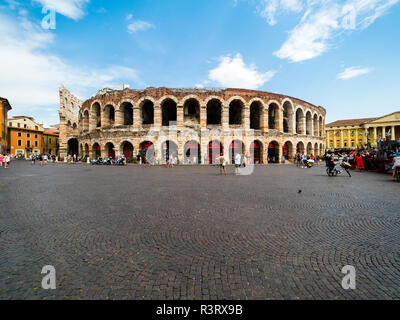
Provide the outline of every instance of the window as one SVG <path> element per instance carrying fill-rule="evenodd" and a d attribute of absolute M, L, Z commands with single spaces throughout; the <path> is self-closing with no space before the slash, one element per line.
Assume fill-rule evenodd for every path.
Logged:
<path fill-rule="evenodd" d="M 38 137 L 38 135 L 36 133 L 35 136 L 36 140 Z"/>
<path fill-rule="evenodd" d="M 21 137 L 22 135 L 22 133 L 20 132 L 18 132 L 18 137 Z"/>
<path fill-rule="evenodd" d="M 28 125 L 24 124 L 24 128 L 27 128 L 27 126 Z"/>
<path fill-rule="evenodd" d="M 36 140 L 35 142 L 35 147 L 37 147 L 38 146 L 38 142 Z"/>
<path fill-rule="evenodd" d="M 18 140 L 18 146 L 22 146 L 22 140 Z"/>
<path fill-rule="evenodd" d="M 9 122 L 9 126 L 12 126 L 12 122 Z"/>
<path fill-rule="evenodd" d="M 330 134 L 331 138 L 333 136 L 333 132 L 331 130 Z"/>
<path fill-rule="evenodd" d="M 330 147 L 333 148 L 333 143 L 330 143 Z"/>
<path fill-rule="evenodd" d="M 340 148 L 340 143 L 337 143 L 337 148 Z"/>
<path fill-rule="evenodd" d="M 344 147 L 347 147 L 347 142 L 344 142 Z"/>
<path fill-rule="evenodd" d="M 354 137 L 354 131 L 351 131 L 351 136 Z"/>
<path fill-rule="evenodd" d="M 28 139 L 27 144 L 28 149 L 31 145 L 30 146 L 30 141 Z"/>
<path fill-rule="evenodd" d="M 351 146 L 354 147 L 355 143 L 354 145 L 354 141 L 353 143 L 352 141 Z"/>
<path fill-rule="evenodd" d="M 347 131 L 344 131 L 344 136 L 347 137 Z"/>
<path fill-rule="evenodd" d="M 20 127 L 20 123 L 17 123 L 17 126 Z"/>
<path fill-rule="evenodd" d="M 52 141 L 50 137 L 49 139 L 49 143 L 52 143 Z"/>
<path fill-rule="evenodd" d="M 27 133 L 27 138 L 30 138 L 30 133 Z"/>

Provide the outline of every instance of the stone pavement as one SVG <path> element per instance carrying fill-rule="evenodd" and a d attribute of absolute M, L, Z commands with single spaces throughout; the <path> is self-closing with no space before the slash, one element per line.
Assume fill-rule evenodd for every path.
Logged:
<path fill-rule="evenodd" d="M 216 168 L 207 166 L 166 168 L 118 167 L 56 164 L 43 167 L 31 166 L 29 162 L 14 161 L 9 169 L 0 169 L 0 299 L 311 299 L 377 299 L 400 298 L 400 184 L 391 182 L 389 175 L 354 172 L 352 179 L 345 176 L 327 177 L 324 166 L 307 169 L 278 165 L 258 166 L 251 176 L 219 176 Z M 56 268 L 57 290 L 43 290 L 41 270 L 44 265 L 52 265 Z M 356 290 L 344 290 L 341 286 L 342 277 L 341 268 L 352 264 L 356 269 Z"/>

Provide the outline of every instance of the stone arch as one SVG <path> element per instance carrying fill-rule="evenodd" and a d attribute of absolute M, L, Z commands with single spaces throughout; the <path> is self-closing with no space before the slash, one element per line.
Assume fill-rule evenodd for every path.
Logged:
<path fill-rule="evenodd" d="M 242 157 L 245 153 L 245 147 L 244 143 L 240 140 L 238 139 L 236 139 L 232 141 L 229 146 L 229 161 L 232 163 L 234 163 L 234 159 L 237 153 L 239 153 Z"/>
<path fill-rule="evenodd" d="M 101 127 L 101 104 L 97 100 L 93 102 L 90 109 L 90 122 L 88 123 L 92 123 L 92 128 L 96 128 Z"/>
<path fill-rule="evenodd" d="M 141 115 L 142 123 L 143 125 L 147 125 L 154 124 L 154 99 L 151 100 L 146 98 L 139 103 L 140 111 L 141 109 Z"/>
<path fill-rule="evenodd" d="M 161 154 L 162 158 L 165 163 L 169 162 L 170 160 L 175 161 L 178 157 L 178 145 L 175 141 L 171 140 L 165 140 L 161 145 Z"/>
<path fill-rule="evenodd" d="M 103 126 L 112 126 L 115 122 L 115 109 L 114 105 L 110 104 L 107 104 L 104 108 L 103 110 L 104 114 L 104 122 Z"/>
<path fill-rule="evenodd" d="M 309 157 L 313 152 L 313 150 L 312 143 L 310 142 L 307 143 L 307 148 L 306 152 Z"/>
<path fill-rule="evenodd" d="M 187 125 L 195 125 L 200 123 L 200 105 L 199 100 L 193 97 L 184 100 L 183 108 L 184 110 L 184 124 Z"/>
<path fill-rule="evenodd" d="M 307 110 L 306 113 L 306 135 L 312 135 L 313 130 L 312 129 L 312 114 L 310 110 Z"/>
<path fill-rule="evenodd" d="M 124 101 L 120 103 L 119 108 L 120 113 L 121 111 L 123 121 L 123 125 L 128 126 L 133 125 L 133 103 L 130 101 Z"/>
<path fill-rule="evenodd" d="M 228 101 L 230 101 L 229 106 L 229 125 L 241 125 L 242 123 L 242 119 L 244 112 L 244 105 L 243 101 L 244 101 L 242 98 L 238 99 L 234 99 L 232 98 Z"/>
<path fill-rule="evenodd" d="M 315 143 L 314 146 L 314 150 L 313 151 L 315 156 L 318 155 L 319 155 L 319 150 L 318 143 Z"/>
<path fill-rule="evenodd" d="M 313 116 L 313 136 L 318 136 L 319 134 L 319 125 L 318 116 L 316 112 L 315 112 Z"/>
<path fill-rule="evenodd" d="M 97 159 L 101 157 L 101 148 L 99 143 L 95 142 L 92 146 L 92 157 L 93 159 Z"/>
<path fill-rule="evenodd" d="M 270 100 L 268 108 L 268 121 L 269 129 L 273 129 L 278 130 L 279 128 L 279 114 L 280 110 L 279 103 L 277 102 L 271 102 Z"/>
<path fill-rule="evenodd" d="M 217 162 L 217 160 L 216 160 L 219 156 L 224 154 L 223 150 L 223 145 L 221 141 L 219 140 L 212 140 L 208 142 L 207 153 L 208 163 L 211 164 L 216 164 Z"/>
<path fill-rule="evenodd" d="M 235 100 L 239 100 L 242 104 L 243 106 L 246 105 L 246 102 L 244 98 L 240 96 L 237 95 L 235 96 L 230 97 L 227 101 L 227 105 L 229 105 Z"/>
<path fill-rule="evenodd" d="M 152 164 L 154 163 L 155 153 L 155 147 L 153 142 L 151 141 L 146 140 L 146 141 L 141 142 L 139 146 L 139 153 L 141 157 L 141 162 L 144 164 L 148 164 L 148 163 Z"/>
<path fill-rule="evenodd" d="M 268 162 L 271 163 L 280 163 L 280 146 L 278 141 L 274 140 L 272 140 L 268 145 Z"/>
<path fill-rule="evenodd" d="M 323 135 L 324 126 L 323 123 L 323 118 L 320 114 L 319 119 L 319 136 L 322 137 Z"/>
<path fill-rule="evenodd" d="M 88 143 L 85 143 L 84 150 L 84 154 L 85 156 L 89 156 L 89 147 Z"/>
<path fill-rule="evenodd" d="M 296 152 L 300 153 L 305 152 L 305 147 L 303 142 L 302 141 L 298 141 L 298 142 L 296 146 Z"/>
<path fill-rule="evenodd" d="M 74 154 L 78 155 L 79 153 L 79 144 L 78 139 L 74 138 L 72 138 L 67 141 L 67 154 L 73 156 Z"/>
<path fill-rule="evenodd" d="M 200 164 L 201 162 L 201 148 L 199 142 L 195 140 L 191 140 L 187 142 L 186 142 L 184 146 L 184 161 L 185 163 L 196 164 Z"/>
<path fill-rule="evenodd" d="M 263 104 L 258 100 L 256 100 L 252 99 L 254 100 L 250 105 L 250 129 L 259 130 L 262 128 L 261 122 L 262 118 L 263 110 Z"/>
<path fill-rule="evenodd" d="M 260 140 L 256 139 L 250 143 L 249 150 L 249 154 L 250 158 L 249 160 L 251 164 L 261 164 L 265 161 L 263 161 L 264 148 L 263 144 Z"/>
<path fill-rule="evenodd" d="M 294 154 L 293 145 L 292 141 L 288 140 L 283 144 L 282 149 L 282 154 L 285 158 L 287 160 L 292 160 L 293 154 Z"/>
<path fill-rule="evenodd" d="M 293 133 L 293 129 L 294 109 L 293 104 L 290 99 L 285 99 L 282 104 L 283 106 L 283 132 L 288 133 Z"/>
<path fill-rule="evenodd" d="M 161 104 L 162 120 L 162 126 L 168 126 L 172 124 L 172 123 L 176 123 L 177 119 L 177 106 L 176 97 L 175 100 L 168 98 L 166 100 L 165 98 Z"/>
<path fill-rule="evenodd" d="M 170 100 L 174 101 L 177 106 L 179 103 L 179 101 L 175 96 L 171 95 L 167 95 L 162 97 L 158 100 L 158 104 L 161 105 L 168 100 Z"/>
<path fill-rule="evenodd" d="M 303 108 L 299 107 L 297 107 L 296 110 L 295 118 L 296 124 L 295 122 L 296 133 L 299 134 L 305 134 L 305 117 Z"/>
<path fill-rule="evenodd" d="M 89 111 L 86 109 L 83 114 L 83 130 L 85 131 L 89 131 Z"/>
<path fill-rule="evenodd" d="M 321 155 L 325 153 L 325 152 L 322 142 L 319 147 L 319 155 Z"/>
<path fill-rule="evenodd" d="M 106 153 L 108 158 L 112 159 L 116 159 L 115 147 L 114 143 L 110 142 L 107 142 L 104 147 L 104 149 Z"/>
<path fill-rule="evenodd" d="M 134 148 L 133 143 L 127 140 L 125 140 L 120 145 L 120 149 L 119 147 L 120 154 L 123 154 L 128 162 L 130 160 L 133 158 L 133 154 Z"/>
<path fill-rule="evenodd" d="M 222 122 L 222 111 L 223 105 L 220 99 L 218 97 L 216 98 L 208 99 L 206 106 L 207 112 L 207 125 L 220 125 Z"/>

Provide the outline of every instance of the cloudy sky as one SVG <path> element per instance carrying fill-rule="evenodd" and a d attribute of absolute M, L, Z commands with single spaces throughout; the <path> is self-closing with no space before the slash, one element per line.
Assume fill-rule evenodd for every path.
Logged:
<path fill-rule="evenodd" d="M 58 123 L 58 88 L 61 83 L 84 101 L 101 88 L 115 86 L 123 83 L 139 89 L 151 86 L 184 87 L 237 87 L 263 90 L 290 95 L 327 108 L 327 122 L 348 118 L 373 117 L 400 110 L 400 44 L 398 32 L 400 28 L 400 0 L 350 0 L 346 1 L 312 0 L 128 0 L 124 1 L 88 0 L 0 0 L 0 96 L 8 98 L 13 108 L 9 115 L 29 115 L 48 126 Z"/>

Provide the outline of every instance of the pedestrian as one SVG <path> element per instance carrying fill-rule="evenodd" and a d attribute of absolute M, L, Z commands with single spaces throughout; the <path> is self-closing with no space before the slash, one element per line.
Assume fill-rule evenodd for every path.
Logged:
<path fill-rule="evenodd" d="M 284 155 L 282 155 L 281 162 L 283 164 L 285 164 L 285 161 L 286 159 Z"/>
<path fill-rule="evenodd" d="M 3 154 L 0 154 L 0 167 L 3 167 Z"/>
<path fill-rule="evenodd" d="M 215 159 L 219 162 L 220 172 L 220 174 L 224 173 L 225 175 L 227 174 L 226 167 L 226 160 L 224 156 L 222 155 L 221 155 Z"/>
<path fill-rule="evenodd" d="M 31 156 L 32 165 L 35 165 L 36 156 L 33 154 Z"/>
<path fill-rule="evenodd" d="M 4 168 L 7 168 L 7 155 L 5 154 L 3 154 L 2 163 Z"/>
<path fill-rule="evenodd" d="M 308 167 L 306 165 L 307 161 L 307 157 L 305 153 L 303 152 L 302 151 L 301 158 L 301 168 L 304 168 Z"/>
<path fill-rule="evenodd" d="M 39 163 L 40 161 L 40 166 L 44 165 L 43 164 L 43 158 L 42 154 L 39 153 L 38 157 Z"/>
<path fill-rule="evenodd" d="M 10 165 L 11 159 L 11 154 L 7 154 L 6 157 L 6 166 L 7 164 L 6 168 Z"/>
<path fill-rule="evenodd" d="M 44 164 L 46 165 L 48 160 L 48 157 L 46 153 L 43 157 Z"/>
<path fill-rule="evenodd" d="M 363 169 L 365 169 L 363 160 L 360 154 L 358 153 L 357 153 L 355 158 L 356 162 L 356 167 L 360 172 Z"/>
<path fill-rule="evenodd" d="M 299 167 L 301 162 L 301 156 L 300 152 L 297 152 L 296 159 L 296 166 Z"/>
<path fill-rule="evenodd" d="M 394 154 L 392 170 L 393 170 L 392 176 L 392 180 L 395 181 L 397 171 L 400 170 L 400 152 Z"/>
<path fill-rule="evenodd" d="M 237 153 L 234 160 L 235 164 L 235 174 L 240 174 L 241 157 L 242 156 L 238 153 Z"/>
<path fill-rule="evenodd" d="M 77 157 L 77 156 L 75 153 L 73 156 L 73 161 L 75 164 Z"/>

